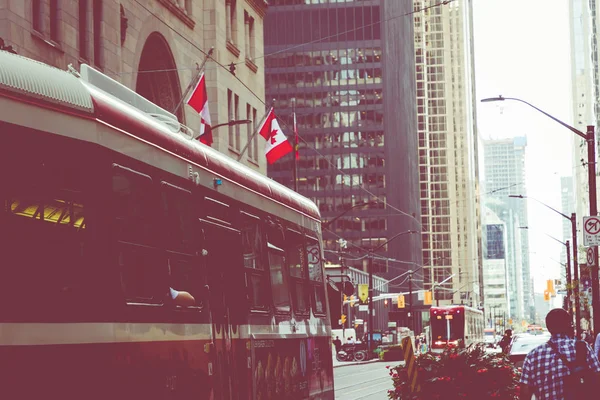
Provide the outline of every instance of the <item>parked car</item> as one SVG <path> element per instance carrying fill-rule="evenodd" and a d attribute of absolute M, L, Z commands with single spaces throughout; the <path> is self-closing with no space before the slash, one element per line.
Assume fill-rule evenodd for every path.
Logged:
<path fill-rule="evenodd" d="M 551 337 L 549 334 L 538 334 L 534 335 L 526 333 L 522 334 L 518 334 L 513 337 L 508 349 L 508 356 L 510 361 L 517 367 L 522 367 L 525 358 L 530 351 L 542 344 L 546 343 Z"/>

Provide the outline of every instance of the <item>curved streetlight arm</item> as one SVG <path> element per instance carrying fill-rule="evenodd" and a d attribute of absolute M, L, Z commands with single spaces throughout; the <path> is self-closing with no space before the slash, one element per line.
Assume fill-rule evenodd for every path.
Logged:
<path fill-rule="evenodd" d="M 507 197 L 514 198 L 527 199 L 531 199 L 535 201 L 553 211 L 559 214 L 570 221 L 571 221 L 571 217 L 568 216 L 559 211 L 543 202 L 535 198 L 527 196 L 521 195 L 510 195 Z"/>
<path fill-rule="evenodd" d="M 560 240 L 551 235 L 548 234 L 544 232 L 542 232 L 543 234 L 552 239 L 565 246 L 567 246 L 567 243 Z M 527 226 L 520 226 L 519 229 L 525 229 L 529 230 L 530 228 Z"/>
<path fill-rule="evenodd" d="M 525 104 L 533 108 L 570 130 L 577 135 L 587 140 L 588 138 L 587 134 L 584 133 L 560 120 L 544 111 L 524 100 L 517 98 L 508 97 L 504 97 L 500 95 L 501 96 L 490 98 L 486 98 L 481 100 L 481 102 L 492 102 L 497 101 L 512 100 L 520 102 Z"/>

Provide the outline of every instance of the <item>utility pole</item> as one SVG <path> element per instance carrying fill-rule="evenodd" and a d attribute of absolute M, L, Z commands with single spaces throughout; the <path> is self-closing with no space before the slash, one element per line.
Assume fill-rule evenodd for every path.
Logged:
<path fill-rule="evenodd" d="M 586 139 L 588 151 L 588 166 L 589 200 L 590 216 L 597 216 L 596 170 L 596 154 L 595 127 L 592 125 L 587 125 Z M 592 306 L 593 310 L 593 330 L 595 334 L 600 333 L 600 296 L 598 262 L 598 247 L 594 246 L 593 266 L 591 265 Z M 576 311 L 580 311 L 578 307 Z M 580 300 L 577 297 L 576 301 Z"/>
<path fill-rule="evenodd" d="M 574 267 L 573 284 L 573 293 L 575 300 L 575 332 L 578 337 L 580 330 L 580 320 L 581 316 L 579 292 L 579 288 L 580 284 L 579 279 L 579 269 L 577 253 L 577 243 L 576 220 L 576 214 L 572 212 L 571 217 L 572 232 L 573 240 L 573 263 Z"/>
<path fill-rule="evenodd" d="M 409 269 L 409 283 L 408 281 L 409 287 L 409 299 L 408 320 L 408 325 L 409 330 L 412 330 L 414 326 L 413 322 L 412 311 L 412 281 L 413 271 Z"/>
<path fill-rule="evenodd" d="M 373 325 L 373 306 L 374 308 L 373 299 L 373 292 L 374 288 L 373 283 L 373 252 L 369 250 L 369 260 L 368 269 L 369 267 L 368 276 L 368 326 L 367 335 L 368 355 L 370 359 L 372 352 L 372 347 Z"/>
<path fill-rule="evenodd" d="M 571 266 L 570 243 L 567 239 L 565 243 L 566 247 L 566 255 L 567 259 L 566 266 L 566 272 L 567 304 L 567 309 L 572 321 L 573 319 L 573 309 L 571 300 L 572 292 L 572 287 Z"/>

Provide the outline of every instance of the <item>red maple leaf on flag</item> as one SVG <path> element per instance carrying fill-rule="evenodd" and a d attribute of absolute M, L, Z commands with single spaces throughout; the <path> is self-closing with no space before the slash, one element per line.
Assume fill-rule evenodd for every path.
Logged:
<path fill-rule="evenodd" d="M 271 144 L 275 144 L 276 142 L 276 135 L 278 131 L 277 129 L 273 129 L 270 134 L 270 142 Z"/>

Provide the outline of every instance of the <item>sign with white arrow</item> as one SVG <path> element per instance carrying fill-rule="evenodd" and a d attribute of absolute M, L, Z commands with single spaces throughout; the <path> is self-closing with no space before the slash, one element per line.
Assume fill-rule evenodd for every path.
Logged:
<path fill-rule="evenodd" d="M 593 246 L 600 246 L 600 218 L 595 216 L 588 216 L 583 218 L 583 224 L 584 230 L 583 234 L 584 246 L 588 247 Z"/>

